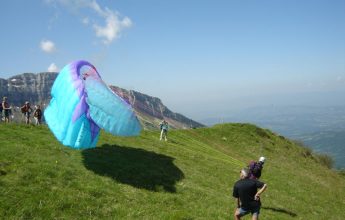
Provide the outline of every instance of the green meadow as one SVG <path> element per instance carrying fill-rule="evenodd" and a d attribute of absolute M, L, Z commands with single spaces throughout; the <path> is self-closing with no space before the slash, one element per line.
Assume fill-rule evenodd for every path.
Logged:
<path fill-rule="evenodd" d="M 345 219 L 345 176 L 327 167 L 319 157 L 309 150 L 281 136 L 249 124 L 223 124 L 212 127 L 186 130 L 171 130 L 168 142 L 159 141 L 159 131 L 143 131 L 139 137 L 116 137 L 103 132 L 95 149 L 75 150 L 61 145 L 46 126 L 35 127 L 16 124 L 0 124 L 0 219 L 185 219 L 232 219 L 235 203 L 232 193 L 233 184 L 239 179 L 239 171 L 251 160 L 256 160 L 263 155 L 267 158 L 261 180 L 269 185 L 262 197 L 261 219 L 273 220 L 296 219 L 308 220 L 313 219 Z"/>

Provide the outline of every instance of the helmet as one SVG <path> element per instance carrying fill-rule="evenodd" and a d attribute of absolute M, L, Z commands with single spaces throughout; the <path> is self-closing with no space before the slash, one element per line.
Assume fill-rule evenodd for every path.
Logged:
<path fill-rule="evenodd" d="M 264 163 L 266 159 L 266 158 L 262 156 L 262 157 L 259 158 L 259 161 Z"/>

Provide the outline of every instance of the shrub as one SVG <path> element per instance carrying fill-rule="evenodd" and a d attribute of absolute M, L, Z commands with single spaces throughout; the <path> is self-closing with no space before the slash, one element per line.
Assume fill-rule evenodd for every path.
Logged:
<path fill-rule="evenodd" d="M 302 141 L 296 140 L 292 140 L 293 143 L 301 148 L 302 148 L 302 153 L 301 151 L 302 156 L 306 157 L 304 158 L 311 157 L 313 156 L 313 150 L 309 147 L 305 145 Z"/>
<path fill-rule="evenodd" d="M 342 169 L 337 172 L 342 176 L 345 177 L 345 168 Z"/>
<path fill-rule="evenodd" d="M 333 158 L 327 154 L 325 154 L 315 153 L 314 156 L 319 163 L 324 166 L 325 166 L 330 169 L 333 168 L 334 162 Z"/>
<path fill-rule="evenodd" d="M 313 155 L 313 150 L 310 148 L 306 146 L 301 146 L 301 147 L 303 150 L 302 155 L 305 157 L 312 157 Z"/>
<path fill-rule="evenodd" d="M 256 128 L 256 134 L 261 137 L 270 139 L 270 137 L 265 130 L 260 128 Z"/>

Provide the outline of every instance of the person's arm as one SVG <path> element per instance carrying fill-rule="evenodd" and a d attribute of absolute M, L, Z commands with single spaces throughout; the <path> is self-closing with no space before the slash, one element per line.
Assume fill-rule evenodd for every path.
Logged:
<path fill-rule="evenodd" d="M 237 185 L 234 185 L 233 190 L 233 194 L 232 195 L 236 200 L 236 204 L 237 206 L 235 207 L 240 208 L 240 200 L 238 190 L 239 189 L 235 186 Z"/>
<path fill-rule="evenodd" d="M 260 195 L 266 190 L 267 186 L 267 184 L 264 184 L 262 188 L 257 192 L 255 196 L 255 200 L 259 200 L 260 199 Z"/>

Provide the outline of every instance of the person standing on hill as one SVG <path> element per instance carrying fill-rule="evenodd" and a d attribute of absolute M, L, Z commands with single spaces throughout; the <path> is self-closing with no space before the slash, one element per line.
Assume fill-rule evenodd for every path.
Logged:
<path fill-rule="evenodd" d="M 248 166 L 249 172 L 249 178 L 252 179 L 259 179 L 261 176 L 262 171 L 264 163 L 265 163 L 265 157 L 261 156 L 258 162 L 253 161 L 252 160 Z"/>
<path fill-rule="evenodd" d="M 40 106 L 41 105 L 37 105 L 35 110 L 34 112 L 34 116 L 36 123 L 34 124 L 39 125 L 41 124 L 42 112 Z"/>
<path fill-rule="evenodd" d="M 30 104 L 27 100 L 24 105 L 21 108 L 21 110 L 25 118 L 25 122 L 26 124 L 30 124 L 30 117 L 32 110 L 31 106 L 30 108 Z"/>
<path fill-rule="evenodd" d="M 7 100 L 7 97 L 3 97 L 2 106 L 4 116 L 5 122 L 5 123 L 9 123 L 10 120 L 11 108 Z"/>
<path fill-rule="evenodd" d="M 1 102 L 0 109 L 0 124 L 2 121 L 3 117 L 2 113 L 3 111 L 3 107 Z"/>
<path fill-rule="evenodd" d="M 242 216 L 246 215 L 250 213 L 252 214 L 252 220 L 259 220 L 260 206 L 261 208 L 260 195 L 267 189 L 267 184 L 266 184 L 255 179 L 249 179 L 249 171 L 247 168 L 243 168 L 240 172 L 240 180 L 235 183 L 233 189 L 233 197 L 236 198 L 237 207 L 234 214 L 235 220 L 240 220 Z"/>
<path fill-rule="evenodd" d="M 167 135 L 169 127 L 168 122 L 164 120 L 160 123 L 160 128 L 161 132 L 160 136 L 160 140 L 164 139 L 163 138 L 163 136 L 166 142 L 167 140 Z"/>

